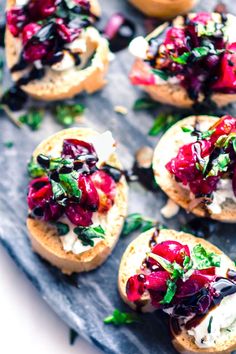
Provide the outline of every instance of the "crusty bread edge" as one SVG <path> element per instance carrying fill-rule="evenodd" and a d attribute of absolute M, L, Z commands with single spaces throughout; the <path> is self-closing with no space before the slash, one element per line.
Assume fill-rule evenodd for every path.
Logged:
<path fill-rule="evenodd" d="M 156 181 L 160 187 L 172 200 L 183 208 L 188 210 L 190 200 L 189 196 L 190 194 L 188 189 L 183 188 L 181 184 L 176 182 L 173 176 L 169 173 L 165 167 L 165 164 L 172 158 L 176 156 L 176 151 L 185 143 L 178 142 L 175 147 L 175 152 L 173 149 L 176 140 L 181 131 L 181 127 L 186 126 L 190 126 L 197 122 L 202 123 L 210 128 L 216 121 L 216 117 L 208 116 L 191 116 L 181 120 L 171 127 L 161 138 L 154 151 L 153 164 L 153 169 Z M 202 206 L 198 206 L 192 209 L 191 212 L 200 217 L 207 217 L 224 222 L 236 222 L 236 207 L 235 203 L 228 201 L 223 204 L 222 212 L 219 214 L 211 214 L 210 216 Z"/>
<path fill-rule="evenodd" d="M 197 4 L 198 0 L 177 0 L 173 1 L 167 0 L 129 0 L 130 3 L 147 16 L 160 18 L 161 19 L 169 19 L 175 17 L 176 15 L 183 14 L 187 13 L 190 10 Z"/>
<path fill-rule="evenodd" d="M 48 223 L 30 218 L 27 219 L 27 226 L 34 251 L 52 264 L 61 269 L 63 273 L 70 274 L 74 272 L 78 272 L 89 271 L 96 268 L 104 262 L 112 251 L 116 244 L 119 238 L 127 212 L 127 197 L 128 189 L 126 181 L 123 176 L 117 186 L 117 195 L 115 201 L 115 207 L 117 208 L 117 212 L 113 219 L 113 225 L 109 225 L 109 238 L 102 240 L 96 244 L 93 248 L 78 255 L 76 255 L 71 252 L 66 253 L 63 249 L 61 242 L 56 232 L 56 229 Z M 72 137 L 80 139 L 97 134 L 95 131 L 85 128 L 73 128 L 69 129 L 63 130 L 44 140 L 35 150 L 33 154 L 34 157 L 41 153 L 45 153 L 49 152 L 52 146 L 66 138 Z M 121 167 L 120 163 L 116 155 L 114 153 L 109 160 L 114 166 Z M 55 252 L 53 251 L 53 247 L 55 247 Z M 51 238 L 48 242 L 48 237 Z"/>
<path fill-rule="evenodd" d="M 155 229 L 151 229 L 141 234 L 129 244 L 124 253 L 121 260 L 118 277 L 118 288 L 120 295 L 124 302 L 134 310 L 140 309 L 136 305 L 128 300 L 126 294 L 126 284 L 129 276 L 136 274 L 141 265 L 142 264 L 133 264 L 133 270 L 127 269 L 129 265 L 128 260 L 137 249 L 138 253 L 142 247 L 143 249 L 143 259 L 145 259 L 147 250 L 150 249 L 149 242 Z M 183 232 L 178 232 L 174 230 L 161 229 L 157 238 L 157 242 L 160 242 L 170 240 L 174 240 L 184 244 L 195 246 L 200 243 L 204 248 L 225 258 L 222 260 L 227 263 L 228 267 L 232 269 L 236 269 L 234 262 L 217 247 L 206 240 Z M 194 342 L 192 337 L 183 331 L 178 335 L 176 335 L 170 325 L 172 333 L 172 342 L 177 351 L 183 354 L 212 353 L 223 354 L 230 353 L 231 351 L 236 349 L 236 341 L 226 348 L 218 348 L 217 352 L 215 348 L 209 349 L 202 349 L 197 347 Z M 142 313 L 156 310 L 152 307 L 151 307 L 147 296 L 145 295 L 143 299 L 139 302 L 144 305 Z"/>

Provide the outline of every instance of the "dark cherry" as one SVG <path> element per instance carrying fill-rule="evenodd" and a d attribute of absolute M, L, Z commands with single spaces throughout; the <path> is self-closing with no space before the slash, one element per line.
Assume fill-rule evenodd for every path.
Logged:
<path fill-rule="evenodd" d="M 28 98 L 27 94 L 18 87 L 17 86 L 13 86 L 5 92 L 2 97 L 1 102 L 3 104 L 8 106 L 10 110 L 14 111 L 18 111 L 24 108 L 25 105 L 28 99 Z"/>

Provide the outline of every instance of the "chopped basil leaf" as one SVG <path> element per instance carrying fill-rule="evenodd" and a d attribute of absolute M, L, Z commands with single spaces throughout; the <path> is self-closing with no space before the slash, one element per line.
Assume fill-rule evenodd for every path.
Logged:
<path fill-rule="evenodd" d="M 212 252 L 207 252 L 204 247 L 200 244 L 199 244 L 195 246 L 192 251 L 192 261 L 193 259 L 194 268 L 199 270 L 204 269 L 206 269 L 212 267 L 220 267 L 221 260 L 220 256 Z"/>
<path fill-rule="evenodd" d="M 57 201 L 58 204 L 65 206 L 64 199 L 61 199 L 61 197 L 66 196 L 66 192 L 64 188 L 63 188 L 61 184 L 53 180 L 51 180 L 52 190 L 54 197 Z"/>
<path fill-rule="evenodd" d="M 67 165 L 72 165 L 73 161 L 73 160 L 68 159 L 64 159 L 59 157 L 60 158 L 54 158 L 50 159 L 50 161 L 49 170 L 51 171 L 59 169 L 64 166 Z"/>
<path fill-rule="evenodd" d="M 28 164 L 27 169 L 28 167 L 28 172 L 29 176 L 33 178 L 41 177 L 46 174 L 45 173 L 44 169 L 37 163 L 35 162 L 34 161 L 33 157 L 30 162 Z"/>
<path fill-rule="evenodd" d="M 228 153 L 224 153 L 226 154 L 220 154 L 212 163 L 212 167 L 207 176 L 207 177 L 212 176 L 217 176 L 219 172 L 226 172 L 229 164 L 230 162 L 230 158 Z"/>
<path fill-rule="evenodd" d="M 82 115 L 85 109 L 85 106 L 81 104 L 68 105 L 64 104 L 59 104 L 61 105 L 56 106 L 53 112 L 58 123 L 66 127 L 71 126 L 74 122 L 75 124 L 76 117 Z"/>
<path fill-rule="evenodd" d="M 182 65 L 187 64 L 188 59 L 191 54 L 190 52 L 186 52 L 184 53 L 178 57 L 171 56 L 171 59 L 175 62 Z"/>
<path fill-rule="evenodd" d="M 211 129 L 213 130 L 206 131 L 201 133 L 199 137 L 197 138 L 200 139 L 205 139 L 211 136 L 215 131 L 215 129 Z"/>
<path fill-rule="evenodd" d="M 175 295 L 177 288 L 176 282 L 169 279 L 168 279 L 166 283 L 167 285 L 167 290 L 164 296 L 163 300 L 160 301 L 161 304 L 169 304 L 173 299 Z"/>
<path fill-rule="evenodd" d="M 126 236 L 136 230 L 141 229 L 141 232 L 144 232 L 148 230 L 157 225 L 157 224 L 155 221 L 145 218 L 139 213 L 134 213 L 127 216 L 129 217 L 126 218 L 122 232 L 122 235 Z"/>
<path fill-rule="evenodd" d="M 168 77 L 168 76 L 164 71 L 157 69 L 152 69 L 152 71 L 155 75 L 159 76 L 162 80 L 167 81 Z"/>
<path fill-rule="evenodd" d="M 107 324 L 113 324 L 116 326 L 124 325 L 127 324 L 131 324 L 138 321 L 137 315 L 135 314 L 123 312 L 117 309 L 115 309 L 112 315 L 109 316 L 104 319 L 104 323 Z"/>
<path fill-rule="evenodd" d="M 5 143 L 4 141 L 4 146 L 9 149 L 13 147 L 14 145 L 15 144 L 11 141 L 6 141 Z"/>
<path fill-rule="evenodd" d="M 70 328 L 69 333 L 69 342 L 71 346 L 74 345 L 75 342 L 79 335 L 78 334 L 74 329 Z"/>
<path fill-rule="evenodd" d="M 24 124 L 28 126 L 34 131 L 39 129 L 43 120 L 43 112 L 42 110 L 30 109 L 28 113 L 23 115 L 19 117 L 19 122 Z"/>
<path fill-rule="evenodd" d="M 153 125 L 148 134 L 151 136 L 157 136 L 159 133 L 164 132 L 167 130 L 175 123 L 180 119 L 180 116 L 175 114 L 168 114 L 160 113 L 155 120 Z"/>
<path fill-rule="evenodd" d="M 58 222 L 54 222 L 53 224 L 57 229 L 57 233 L 58 231 L 59 236 L 63 236 L 69 233 L 69 229 L 70 231 L 68 224 L 57 221 Z"/>
<path fill-rule="evenodd" d="M 99 225 L 100 226 L 92 227 L 83 227 L 77 226 L 79 227 L 74 228 L 74 231 L 78 237 L 81 241 L 83 246 L 89 246 L 93 247 L 94 246 L 94 242 L 93 239 L 99 238 L 104 239 L 105 232 L 103 228 Z"/>
<path fill-rule="evenodd" d="M 207 330 L 208 333 L 211 333 L 212 322 L 213 320 L 213 316 L 211 316 L 209 320 L 209 322 Z"/>
<path fill-rule="evenodd" d="M 235 137 L 232 141 L 233 148 L 236 153 L 236 139 Z"/>
<path fill-rule="evenodd" d="M 182 131 L 186 133 L 192 133 L 194 130 L 194 128 L 189 126 L 190 127 L 184 126 L 180 128 L 182 129 Z"/>
<path fill-rule="evenodd" d="M 78 186 L 78 172 L 76 171 L 72 171 L 71 173 L 65 174 L 59 174 L 60 184 L 65 191 L 66 191 L 66 195 L 69 196 L 74 197 L 79 199 L 81 196 L 81 191 Z"/>
<path fill-rule="evenodd" d="M 140 110 L 153 108 L 157 106 L 157 102 L 154 101 L 149 98 L 141 98 L 136 100 L 133 106 L 133 110 L 138 111 Z"/>

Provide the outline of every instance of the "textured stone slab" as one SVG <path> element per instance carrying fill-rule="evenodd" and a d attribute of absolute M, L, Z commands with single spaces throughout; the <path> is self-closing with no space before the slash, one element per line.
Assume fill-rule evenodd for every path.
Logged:
<path fill-rule="evenodd" d="M 70 278 L 64 276 L 33 253 L 27 236 L 25 221 L 27 214 L 26 198 L 27 184 L 26 164 L 35 146 L 44 138 L 62 129 L 49 115 L 45 118 L 42 129 L 34 133 L 25 128 L 20 130 L 13 126 L 6 117 L 2 115 L 0 122 L 0 241 L 41 294 L 44 299 L 67 324 L 72 327 L 88 340 L 107 353 L 122 354 L 174 353 L 168 332 L 167 319 L 158 313 L 143 316 L 141 323 L 119 328 L 103 325 L 103 318 L 112 312 L 115 307 L 124 310 L 128 310 L 119 298 L 117 290 L 117 275 L 120 258 L 127 245 L 135 235 L 129 236 L 120 240 L 113 254 L 105 264 L 95 271 Z M 155 146 L 157 139 L 148 137 L 147 132 L 152 125 L 154 114 L 149 112 L 132 112 L 132 105 L 136 98 L 142 96 L 141 92 L 130 85 L 127 76 L 133 59 L 126 50 L 117 54 L 116 60 L 111 63 L 108 79 L 109 83 L 103 91 L 92 96 L 79 98 L 77 102 L 83 102 L 87 108 L 85 124 L 101 131 L 110 129 L 119 142 L 119 152 L 125 167 L 131 167 L 134 153 L 141 145 Z M 164 221 L 159 213 L 160 208 L 165 202 L 166 198 L 161 192 L 154 194 L 143 189 L 139 184 L 135 183 L 130 187 L 129 212 L 141 212 L 148 216 Z M 104 16 L 103 21 L 116 11 L 120 11 L 129 15 L 138 25 L 138 33 L 144 33 L 144 18 L 127 4 L 125 0 L 101 0 L 103 7 Z M 220 225 L 216 233 L 209 239 L 236 260 L 236 254 L 235 225 Z M 176 218 L 167 224 L 171 227 L 179 228 L 180 224 L 189 217 L 182 211 Z M 129 110 L 129 115 L 121 116 L 115 113 L 113 109 L 114 105 L 125 105 Z M 212 10 L 217 2 L 212 0 L 202 1 L 198 8 Z M 236 13 L 236 4 L 229 0 L 224 0 L 231 12 Z M 12 149 L 3 148 L 3 142 L 11 140 L 15 143 Z M 235 113 L 235 107 L 230 107 L 227 111 Z"/>

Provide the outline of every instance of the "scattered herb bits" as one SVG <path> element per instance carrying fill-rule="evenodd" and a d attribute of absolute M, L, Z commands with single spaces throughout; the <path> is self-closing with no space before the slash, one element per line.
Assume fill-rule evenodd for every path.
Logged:
<path fill-rule="evenodd" d="M 30 108 L 29 112 L 19 117 L 19 122 L 28 126 L 32 130 L 34 131 L 39 129 L 42 123 L 43 119 L 44 111 L 41 110 L 31 109 Z"/>
<path fill-rule="evenodd" d="M 147 97 L 148 98 L 140 98 L 136 100 L 133 106 L 133 110 L 137 111 L 142 110 L 149 109 L 157 107 L 158 103 L 154 101 Z"/>
<path fill-rule="evenodd" d="M 66 127 L 68 127 L 75 123 L 76 117 L 80 116 L 84 113 L 85 107 L 84 105 L 80 104 L 67 105 L 65 104 L 59 104 L 61 105 L 57 105 L 53 111 L 53 113 L 55 116 L 57 122 L 62 125 Z"/>
<path fill-rule="evenodd" d="M 88 227 L 81 227 L 79 226 L 74 229 L 74 231 L 77 235 L 78 237 L 81 241 L 83 246 L 89 246 L 93 247 L 94 245 L 94 239 L 101 238 L 99 239 L 104 239 L 105 235 L 105 232 L 103 228 L 99 225 L 100 226 L 92 227 L 94 226 Z"/>
<path fill-rule="evenodd" d="M 138 319 L 137 315 L 131 313 L 121 312 L 120 310 L 116 309 L 115 309 L 112 315 L 109 316 L 104 319 L 104 323 L 107 324 L 112 324 L 116 326 L 126 325 L 127 324 L 131 324 L 138 321 Z"/>
<path fill-rule="evenodd" d="M 128 216 L 125 221 L 122 233 L 122 235 L 126 236 L 135 231 L 139 229 L 140 229 L 141 232 L 144 232 L 152 228 L 153 227 L 157 226 L 161 228 L 163 228 L 163 226 L 162 225 L 158 225 L 158 223 L 153 220 L 144 217 L 139 213 L 135 213 L 128 215 Z"/>
<path fill-rule="evenodd" d="M 56 227 L 56 228 L 59 236 L 63 236 L 69 233 L 70 229 L 68 225 L 68 224 L 61 222 L 58 221 L 52 224 Z"/>
<path fill-rule="evenodd" d="M 5 147 L 9 149 L 11 149 L 14 145 L 15 144 L 11 141 L 7 141 L 5 142 L 4 143 L 4 147 Z"/>
<path fill-rule="evenodd" d="M 160 113 L 156 118 L 153 125 L 149 131 L 148 135 L 151 136 L 156 136 L 160 134 L 160 133 L 164 133 L 167 130 L 181 118 L 180 115 L 176 114 L 162 113 Z"/>

